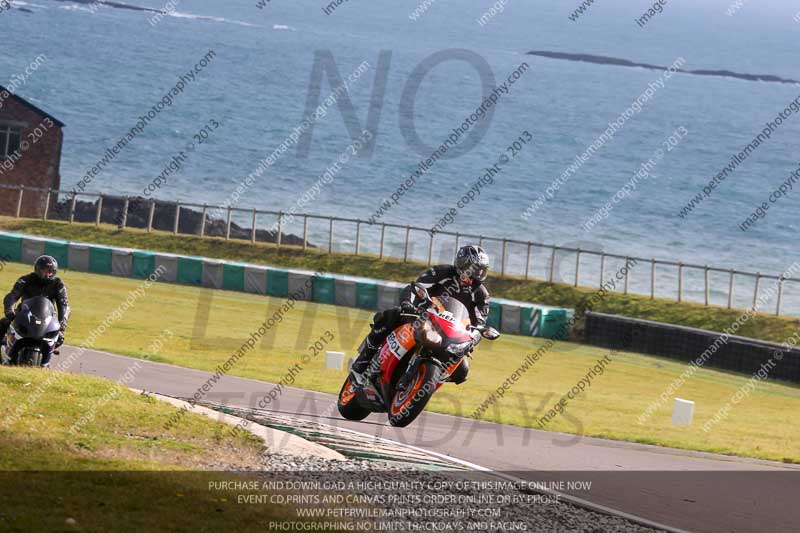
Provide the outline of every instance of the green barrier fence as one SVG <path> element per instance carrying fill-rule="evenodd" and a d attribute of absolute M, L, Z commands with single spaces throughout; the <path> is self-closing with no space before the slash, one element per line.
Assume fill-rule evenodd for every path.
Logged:
<path fill-rule="evenodd" d="M 7 261 L 20 262 L 22 257 L 22 238 L 14 235 L 0 235 L 0 260 Z"/>
<path fill-rule="evenodd" d="M 68 245 L 66 241 L 53 241 L 49 240 L 45 242 L 44 253 L 55 258 L 60 268 L 69 268 L 68 253 Z"/>
<path fill-rule="evenodd" d="M 126 276 L 143 279 L 155 274 L 156 264 L 168 265 L 158 280 L 196 285 L 203 285 L 204 262 L 202 258 L 177 256 L 142 250 L 115 249 L 110 247 L 43 239 L 45 253 L 55 257 L 61 266 L 99 274 L 111 274 L 114 269 L 114 257 L 124 252 L 130 259 L 130 268 L 123 269 Z M 568 338 L 566 326 L 573 312 L 569 310 L 499 299 L 491 301 L 488 324 L 505 333 L 560 339 Z M 335 275 L 326 274 L 313 277 L 311 300 L 318 303 L 351 306 L 373 310 L 392 301 L 397 290 L 397 283 L 345 277 L 340 278 Z M 280 297 L 288 296 L 290 287 L 309 277 L 307 272 L 238 263 L 215 262 L 217 270 L 212 286 L 235 291 L 246 291 Z M 0 260 L 20 263 L 24 254 L 23 236 L 11 233 L 0 233 Z"/>
<path fill-rule="evenodd" d="M 358 281 L 356 284 L 356 304 L 358 308 L 373 309 L 377 309 L 378 292 L 376 283 Z"/>
<path fill-rule="evenodd" d="M 225 290 L 244 291 L 244 270 L 245 268 L 243 264 L 231 263 L 224 263 L 223 268 L 223 287 Z"/>
<path fill-rule="evenodd" d="M 566 340 L 568 337 L 567 325 L 569 318 L 569 313 L 564 309 L 555 309 L 549 308 L 542 310 L 539 329 L 539 337 L 561 340 Z"/>
<path fill-rule="evenodd" d="M 112 248 L 92 246 L 89 249 L 89 271 L 93 273 L 104 274 L 111 274 L 112 270 Z"/>
<path fill-rule="evenodd" d="M 540 310 L 533 307 L 522 307 L 520 315 L 520 334 L 525 335 L 539 336 L 538 333 L 541 320 L 541 315 Z"/>
<path fill-rule="evenodd" d="M 179 257 L 177 264 L 178 268 L 177 277 L 177 281 L 180 283 L 198 285 L 202 284 L 203 263 L 201 259 L 192 257 Z"/>
<path fill-rule="evenodd" d="M 495 302 L 490 302 L 490 308 L 489 315 L 487 320 L 487 324 L 495 329 L 499 330 L 501 326 L 501 321 L 502 309 L 501 305 Z"/>
<path fill-rule="evenodd" d="M 155 271 L 155 254 L 150 252 L 140 251 L 133 251 L 132 264 L 131 274 L 133 278 L 144 279 L 152 275 Z"/>
<path fill-rule="evenodd" d="M 288 270 L 269 268 L 267 272 L 267 294 L 271 296 L 285 297 L 288 296 Z"/>
<path fill-rule="evenodd" d="M 334 305 L 335 301 L 335 279 L 330 276 L 317 276 L 313 278 L 312 292 L 313 290 L 312 298 L 314 302 Z"/>

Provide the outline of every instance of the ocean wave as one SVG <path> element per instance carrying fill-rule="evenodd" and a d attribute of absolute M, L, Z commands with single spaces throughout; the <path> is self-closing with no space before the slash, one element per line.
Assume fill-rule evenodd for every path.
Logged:
<path fill-rule="evenodd" d="M 249 27 L 259 27 L 257 25 L 237 20 L 227 19 L 222 17 L 204 16 L 187 13 L 177 12 L 178 11 L 170 13 L 164 12 L 164 16 L 169 16 L 177 18 L 183 18 L 195 20 L 209 21 L 233 24 Z"/>
<path fill-rule="evenodd" d="M 96 7 L 92 6 L 88 7 L 84 7 L 84 6 L 76 4 L 71 4 L 67 5 L 58 6 L 59 10 L 60 9 L 68 11 L 81 11 L 93 14 L 101 7 L 105 7 L 99 5 Z"/>
<path fill-rule="evenodd" d="M 76 11 L 78 10 L 88 12 L 93 14 L 99 7 L 104 7 L 159 14 L 166 17 L 182 18 L 192 20 L 226 23 L 250 27 L 259 27 L 259 26 L 246 22 L 219 17 L 198 15 L 174 11 L 170 12 L 164 10 L 146 7 L 109 0 L 52 0 L 64 3 L 69 5 L 61 6 L 61 9 Z"/>
<path fill-rule="evenodd" d="M 12 6 L 33 7 L 42 9 L 46 9 L 46 6 L 26 2 L 18 0 L 13 0 L 13 2 L 11 2 Z"/>

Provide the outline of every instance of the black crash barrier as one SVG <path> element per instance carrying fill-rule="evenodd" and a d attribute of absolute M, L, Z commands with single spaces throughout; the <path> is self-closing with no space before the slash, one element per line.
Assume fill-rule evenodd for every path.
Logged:
<path fill-rule="evenodd" d="M 780 344 L 730 335 L 725 343 L 724 334 L 718 332 L 594 312 L 586 312 L 585 342 L 591 345 L 660 356 L 688 362 L 695 361 L 699 366 L 710 367 L 752 375 L 763 368 L 768 370 L 768 378 L 800 383 L 800 349 L 792 346 L 788 349 Z"/>

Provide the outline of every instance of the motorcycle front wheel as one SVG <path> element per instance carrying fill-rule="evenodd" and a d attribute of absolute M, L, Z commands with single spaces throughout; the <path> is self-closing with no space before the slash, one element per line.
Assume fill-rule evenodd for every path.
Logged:
<path fill-rule="evenodd" d="M 389 408 L 389 423 L 395 427 L 405 427 L 415 420 L 423 411 L 436 389 L 441 377 L 442 369 L 437 365 L 429 361 L 421 361 L 417 367 L 416 373 L 405 387 L 395 392 Z"/>
<path fill-rule="evenodd" d="M 41 366 L 42 358 L 41 350 L 31 347 L 24 347 L 18 352 L 17 361 L 19 366 Z"/>
<path fill-rule="evenodd" d="M 359 421 L 367 417 L 371 412 L 360 405 L 359 406 L 356 396 L 356 387 L 352 380 L 352 377 L 348 376 L 342 387 L 338 397 L 337 406 L 340 413 L 345 419 Z"/>

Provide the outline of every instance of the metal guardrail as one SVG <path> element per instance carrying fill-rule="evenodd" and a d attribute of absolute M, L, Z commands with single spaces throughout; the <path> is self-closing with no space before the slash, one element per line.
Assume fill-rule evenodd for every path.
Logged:
<path fill-rule="evenodd" d="M 442 231 L 432 234 L 427 228 L 389 223 L 371 223 L 362 219 L 278 211 L 215 206 L 157 199 L 6 185 L 0 185 L 0 189 L 15 190 L 17 195 L 15 217 L 25 216 L 26 194 L 39 195 L 35 216 L 47 220 L 61 197 L 66 199 L 69 207 L 65 219 L 74 223 L 78 197 L 91 198 L 94 205 L 96 226 L 102 222 L 104 209 L 112 199 L 123 203 L 114 221 L 122 230 L 127 227 L 131 201 L 145 202 L 149 207 L 144 228 L 149 232 L 154 229 L 154 217 L 157 207 L 168 206 L 175 211 L 170 230 L 175 234 L 188 232 L 180 231 L 182 210 L 189 209 L 200 215 L 199 227 L 187 233 L 208 237 L 207 225 L 215 220 L 209 216 L 209 209 L 225 214 L 224 239 L 232 239 L 232 228 L 244 229 L 234 222 L 234 217 L 245 218 L 249 226 L 249 242 L 274 242 L 277 247 L 286 246 L 283 241 L 289 233 L 289 225 L 297 220 L 302 220 L 302 229 L 297 228 L 302 249 L 313 247 L 358 255 L 369 252 L 381 258 L 390 257 L 433 263 L 435 246 L 438 240 L 437 260 L 450 261 L 461 244 L 471 241 L 493 250 L 499 258 L 499 272 L 495 263 L 494 268 L 501 278 L 515 277 L 553 282 L 566 282 L 578 287 L 599 287 L 608 280 L 607 274 L 616 270 L 612 264 L 635 265 L 625 269 L 621 287 L 615 285 L 613 291 L 655 297 L 673 297 L 677 302 L 690 301 L 710 305 L 747 309 L 755 308 L 764 288 L 762 282 L 772 280 L 778 285 L 774 313 L 781 316 L 787 287 L 793 291 L 791 315 L 800 315 L 800 279 L 676 261 L 622 255 L 593 250 L 496 237 Z M 276 217 L 268 232 L 275 240 L 258 239 L 259 220 L 261 216 Z M 336 227 L 344 224 L 355 226 L 349 238 L 336 238 Z M 416 237 L 421 234 L 426 236 L 428 246 L 419 255 Z M 323 221 L 328 229 L 310 234 L 310 223 Z M 367 230 L 379 231 L 380 237 L 368 242 L 363 238 Z M 312 237 L 325 243 L 317 247 L 308 242 Z M 642 265 L 649 265 L 649 274 L 642 276 Z M 543 255 L 545 260 L 537 259 L 537 255 Z M 388 234 L 393 231 L 395 239 Z"/>

